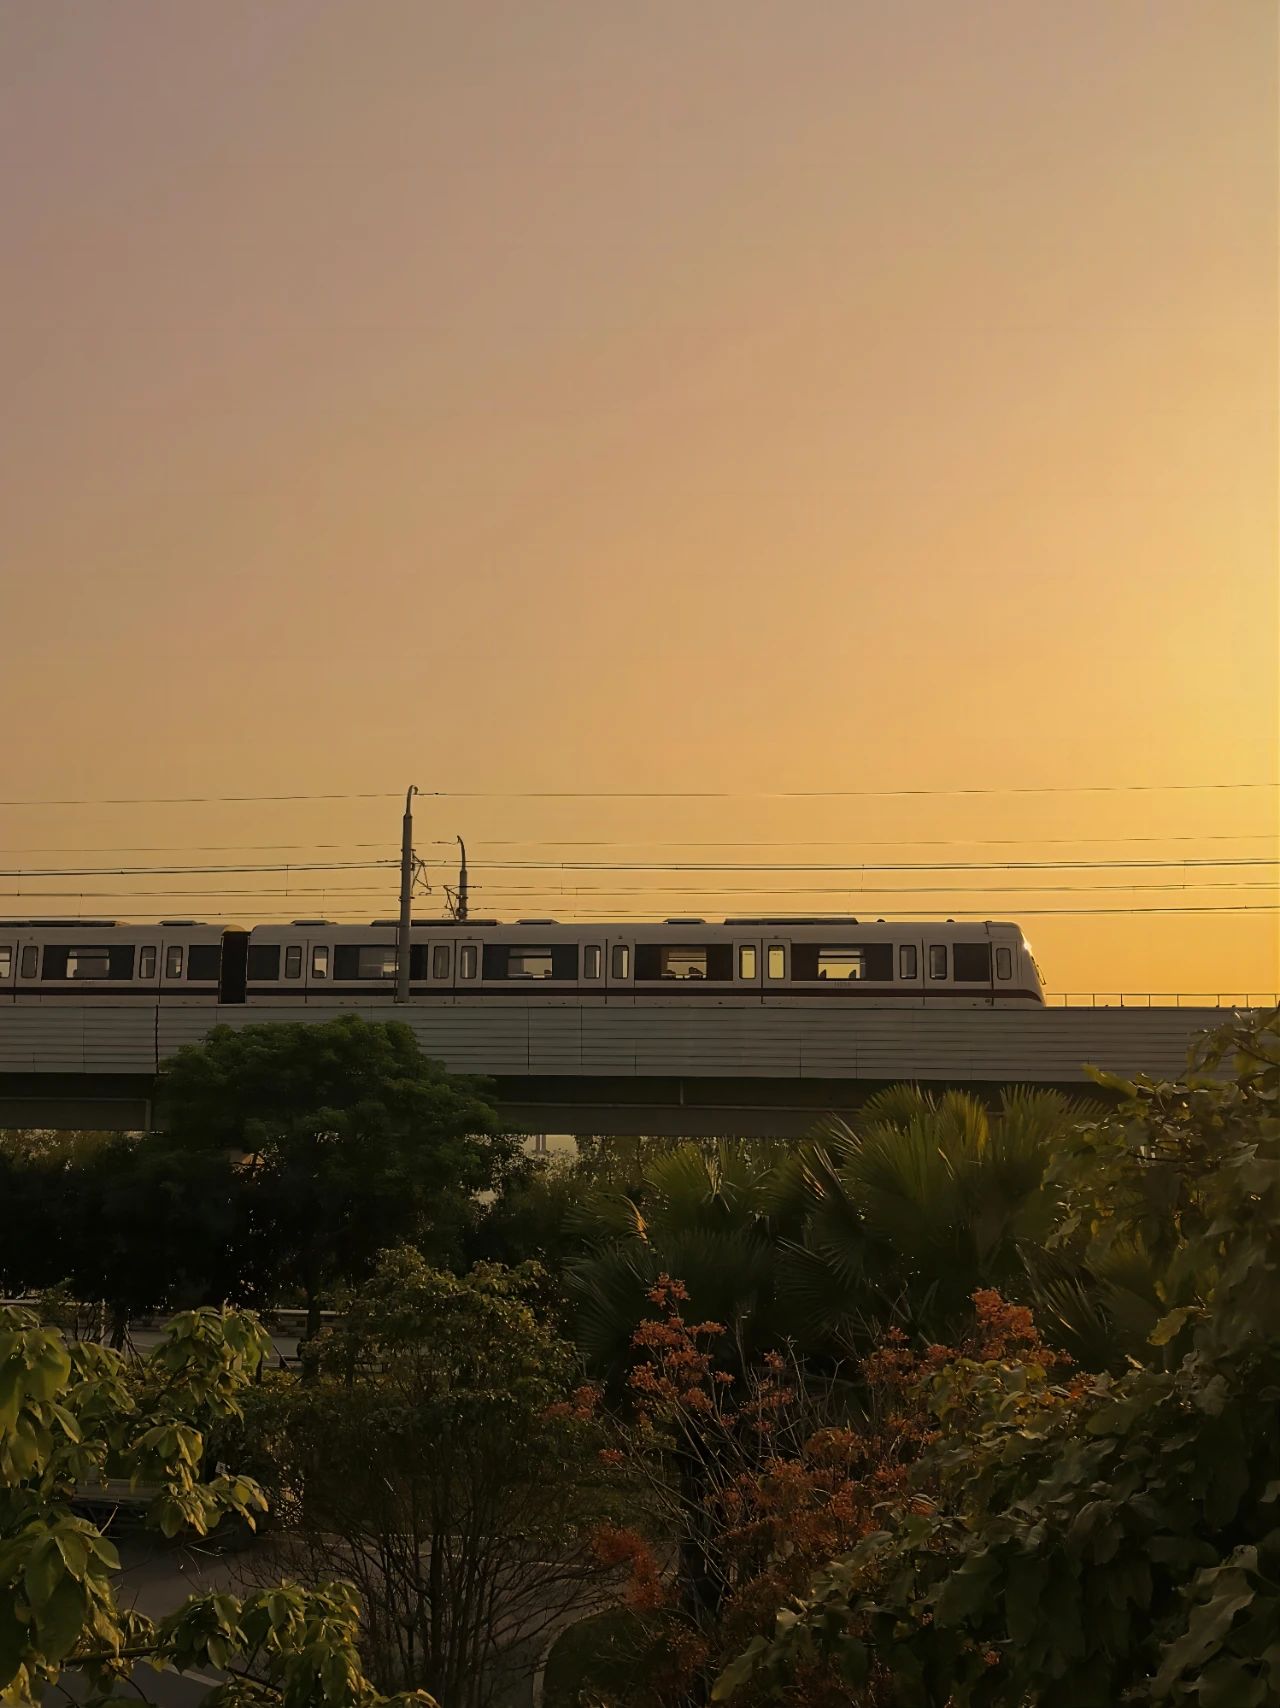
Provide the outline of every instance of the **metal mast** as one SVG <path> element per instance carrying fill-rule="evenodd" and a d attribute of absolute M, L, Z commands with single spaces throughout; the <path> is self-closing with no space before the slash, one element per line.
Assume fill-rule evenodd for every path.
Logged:
<path fill-rule="evenodd" d="M 413 842 L 412 800 L 417 791 L 416 786 L 410 786 L 407 792 L 402 827 L 402 841 L 400 875 L 400 910 L 396 965 L 396 1003 L 407 1003 L 410 998 L 410 967 L 412 895 L 415 870 Z"/>

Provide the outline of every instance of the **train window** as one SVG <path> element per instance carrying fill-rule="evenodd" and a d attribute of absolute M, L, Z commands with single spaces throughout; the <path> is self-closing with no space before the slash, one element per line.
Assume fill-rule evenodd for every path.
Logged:
<path fill-rule="evenodd" d="M 34 945 L 24 945 L 21 951 L 20 960 L 20 975 L 24 978 L 36 978 L 38 962 L 38 948 Z"/>
<path fill-rule="evenodd" d="M 312 947 L 311 960 L 311 978 L 316 981 L 327 980 L 329 976 L 330 952 L 327 945 L 316 945 Z"/>
<path fill-rule="evenodd" d="M 992 967 L 991 947 L 989 943 L 959 943 L 954 946 L 953 963 L 953 979 L 957 982 L 990 982 Z"/>
<path fill-rule="evenodd" d="M 552 979 L 577 981 L 578 953 L 576 943 L 551 946 L 485 944 L 483 951 L 483 975 L 486 980 L 521 979 Z"/>
<path fill-rule="evenodd" d="M 478 959 L 477 946 L 473 944 L 463 944 L 459 952 L 459 977 L 466 980 L 475 979 L 478 969 Z"/>
<path fill-rule="evenodd" d="M 786 977 L 786 952 L 784 947 L 779 945 L 772 945 L 767 949 L 766 962 L 767 977 L 772 980 L 780 980 Z"/>
<path fill-rule="evenodd" d="M 198 944 L 189 946 L 187 961 L 187 980 L 192 981 L 214 981 L 219 978 L 221 963 L 221 947 L 217 944 L 209 945 Z"/>
<path fill-rule="evenodd" d="M 83 980 L 94 979 L 131 980 L 134 972 L 134 948 L 130 945 L 120 946 L 67 947 L 59 945 L 50 945 L 45 948 L 43 975 L 44 980 Z"/>
<path fill-rule="evenodd" d="M 820 947 L 817 956 L 817 977 L 821 980 L 860 980 L 866 977 L 866 958 L 861 948 L 847 947 Z"/>
<path fill-rule="evenodd" d="M 602 951 L 600 945 L 585 945 L 583 949 L 582 974 L 584 980 L 596 980 L 600 978 L 602 970 Z"/>
<path fill-rule="evenodd" d="M 917 977 L 918 967 L 918 959 L 916 945 L 900 945 L 899 950 L 899 978 L 903 980 L 913 980 Z"/>
<path fill-rule="evenodd" d="M 360 946 L 357 962 L 357 976 L 361 979 L 391 979 L 396 976 L 398 956 L 395 946 Z M 337 950 L 335 946 L 335 977 Z"/>
<path fill-rule="evenodd" d="M 155 977 L 157 962 L 157 950 L 155 946 L 143 946 L 139 951 L 138 978 L 144 980 L 149 980 Z"/>
<path fill-rule="evenodd" d="M 178 979 L 182 977 L 184 960 L 184 951 L 181 945 L 171 945 L 166 950 L 164 976 L 170 979 Z"/>
<path fill-rule="evenodd" d="M 13 968 L 13 951 L 11 946 L 5 945 L 0 945 L 0 979 L 7 979 L 11 977 Z"/>
<path fill-rule="evenodd" d="M 833 945 L 792 944 L 792 976 L 794 980 L 855 981 L 869 980 L 887 982 L 893 979 L 893 952 L 891 944 Z"/>
<path fill-rule="evenodd" d="M 757 951 L 753 945 L 739 945 L 739 955 L 738 976 L 740 980 L 749 981 L 754 981 L 757 975 Z"/>
<path fill-rule="evenodd" d="M 333 975 L 336 980 L 372 980 L 394 978 L 396 970 L 396 950 L 394 945 L 369 945 L 341 944 L 335 946 L 333 954 Z"/>
<path fill-rule="evenodd" d="M 997 977 L 1006 980 L 1012 978 L 1012 960 L 1010 947 L 1002 946 L 996 948 L 995 959 Z"/>
<path fill-rule="evenodd" d="M 611 953 L 611 978 L 616 981 L 624 981 L 630 978 L 630 953 L 629 946 L 624 944 L 614 944 Z"/>
<path fill-rule="evenodd" d="M 105 979 L 110 977 L 110 949 L 71 949 L 64 952 L 56 950 L 46 952 L 44 975 L 46 979 L 61 977 L 72 979 Z"/>
<path fill-rule="evenodd" d="M 932 980 L 945 980 L 947 976 L 948 964 L 948 953 L 946 945 L 930 945 L 929 950 L 929 975 Z"/>
<path fill-rule="evenodd" d="M 640 944 L 636 947 L 635 980 L 695 980 L 730 981 L 733 976 L 733 953 L 731 944 L 695 945 L 682 944 L 676 945 Z"/>
<path fill-rule="evenodd" d="M 285 946 L 284 963 L 284 976 L 288 979 L 300 978 L 302 973 L 302 947 L 299 943 Z"/>
<path fill-rule="evenodd" d="M 251 981 L 271 982 L 279 978 L 281 949 L 279 945 L 251 945 L 248 950 L 247 965 L 247 978 Z"/>
<path fill-rule="evenodd" d="M 451 946 L 447 944 L 437 944 L 432 947 L 431 970 L 431 977 L 438 980 L 449 979 L 451 972 Z"/>

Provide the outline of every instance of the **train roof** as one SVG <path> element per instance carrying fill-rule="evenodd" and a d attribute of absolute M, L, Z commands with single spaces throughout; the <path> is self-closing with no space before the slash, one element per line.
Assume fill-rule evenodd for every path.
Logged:
<path fill-rule="evenodd" d="M 672 929 L 832 929 L 884 927 L 904 933 L 945 924 L 963 929 L 1022 931 L 1016 921 L 942 918 L 895 919 L 863 918 L 850 914 L 729 916 L 713 921 L 700 916 L 669 916 L 664 919 L 561 921 L 545 916 L 501 920 L 491 916 L 467 918 L 412 918 L 413 931 L 455 931 L 504 929 L 533 930 L 546 929 L 577 934 L 600 932 L 624 934 Z M 191 919 L 166 919 L 152 922 L 80 917 L 35 917 L 31 918 L 0 918 L 0 930 L 21 928 L 75 931 L 110 929 L 149 933 L 159 928 L 243 932 L 246 927 Z M 397 918 L 379 918 L 367 922 L 301 918 L 287 921 L 264 921 L 248 929 L 254 931 L 325 930 L 347 932 L 399 929 Z"/>

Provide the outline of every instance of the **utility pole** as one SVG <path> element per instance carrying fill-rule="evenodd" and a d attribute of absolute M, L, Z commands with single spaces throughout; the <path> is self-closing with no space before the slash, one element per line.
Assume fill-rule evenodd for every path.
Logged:
<path fill-rule="evenodd" d="M 460 851 L 460 866 L 455 917 L 464 922 L 468 917 L 468 876 L 465 843 L 459 835 L 457 839 Z"/>
<path fill-rule="evenodd" d="M 396 966 L 396 1003 L 407 1003 L 410 998 L 411 914 L 415 866 L 413 844 L 412 798 L 417 792 L 416 786 L 410 786 L 407 792 L 402 827 L 402 842 L 400 876 L 400 911 Z"/>

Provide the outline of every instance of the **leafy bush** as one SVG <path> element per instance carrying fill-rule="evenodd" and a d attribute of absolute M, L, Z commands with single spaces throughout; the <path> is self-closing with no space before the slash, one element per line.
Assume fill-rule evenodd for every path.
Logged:
<path fill-rule="evenodd" d="M 874 1686 L 876 1702 L 962 1708 L 1107 1708 L 1123 1702 L 1225 1708 L 1264 1708 L 1280 1699 L 1280 1015 L 1258 1022 L 1236 1021 L 1205 1042 L 1184 1085 L 1106 1082 L 1125 1099 L 1117 1111 L 1084 1128 L 1063 1154 L 1054 1177 L 1066 1204 L 1059 1238 L 1083 1243 L 1086 1260 L 1100 1266 L 1119 1247 L 1145 1255 L 1164 1313 L 1151 1334 L 1146 1362 L 1124 1373 L 1065 1381 L 1041 1362 L 965 1360 L 936 1371 L 920 1386 L 941 1433 L 917 1471 L 922 1498 L 886 1504 L 881 1529 L 835 1560 L 719 1680 L 721 1698 L 756 1680 L 783 1681 L 819 1656 L 841 1669 L 853 1698 Z"/>

